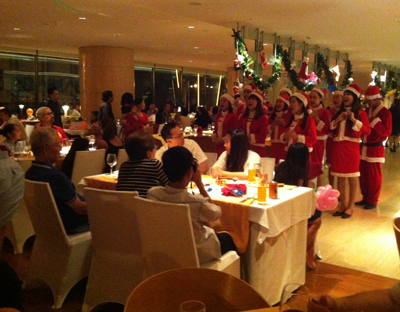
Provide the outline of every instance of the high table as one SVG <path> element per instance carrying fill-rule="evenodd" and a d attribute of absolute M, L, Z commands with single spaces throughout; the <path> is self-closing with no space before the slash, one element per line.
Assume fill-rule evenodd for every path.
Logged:
<path fill-rule="evenodd" d="M 287 186 L 279 189 L 278 193 L 279 199 L 274 200 L 268 198 L 266 204 L 262 205 L 255 201 L 251 204 L 251 199 L 221 196 L 220 187 L 210 184 L 210 178 L 204 178 L 204 182 L 213 201 L 221 207 L 222 213 L 221 219 L 222 229 L 228 231 L 233 237 L 239 252 L 243 254 L 241 258 L 242 262 L 243 274 L 242 278 L 255 288 L 266 300 L 272 306 L 280 301 L 281 292 L 284 286 L 289 283 L 305 284 L 307 225 L 307 220 L 314 212 L 316 204 L 315 192 L 311 188 Z M 85 178 L 79 183 L 89 187 L 105 189 L 115 189 L 117 181 L 117 176 L 99 175 Z M 256 187 L 248 186 L 248 194 L 255 194 Z"/>

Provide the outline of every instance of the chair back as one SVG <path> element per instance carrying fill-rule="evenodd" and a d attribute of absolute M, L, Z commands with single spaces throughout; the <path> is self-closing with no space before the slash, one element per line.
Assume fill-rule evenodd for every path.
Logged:
<path fill-rule="evenodd" d="M 229 274 L 219 271 L 200 268 L 181 268 L 160 273 L 147 279 L 135 288 L 127 300 L 125 307 L 124 312 L 138 312 L 157 311 L 161 312 L 178 311 L 181 303 L 188 300 L 197 300 L 203 302 L 206 307 L 206 311 L 216 311 L 221 312 L 230 311 L 239 311 L 260 309 L 269 307 L 267 303 L 261 295 L 249 285 L 243 281 Z"/>
<path fill-rule="evenodd" d="M 396 240 L 399 254 L 400 257 L 400 217 L 398 217 L 393 220 L 393 226 Z"/>
<path fill-rule="evenodd" d="M 273 180 L 274 176 L 275 162 L 275 158 L 271 158 L 263 157 L 261 159 L 261 165 L 263 169 L 264 173 L 264 174 L 268 174 L 268 182 L 274 181 Z"/>
<path fill-rule="evenodd" d="M 208 168 L 209 167 L 211 169 L 217 160 L 218 158 L 217 153 L 205 152 L 205 154 L 207 157 Z"/>
<path fill-rule="evenodd" d="M 118 153 L 117 162 L 115 169 L 115 170 L 119 170 L 119 169 L 123 163 L 129 160 L 129 158 L 125 149 L 120 149 Z"/>
<path fill-rule="evenodd" d="M 139 194 L 136 192 L 121 192 L 89 188 L 85 188 L 84 191 L 87 207 L 90 227 L 92 235 L 92 243 L 96 253 L 108 253 L 112 252 L 114 255 L 123 254 L 141 254 L 136 213 L 136 207 L 133 202 L 134 198 Z"/>
<path fill-rule="evenodd" d="M 176 268 L 189 267 L 199 267 L 197 252 L 192 227 L 189 206 L 180 204 L 158 202 L 138 197 L 136 197 L 133 202 L 137 208 L 137 218 L 143 253 L 148 276 L 156 274 L 160 272 Z"/>
<path fill-rule="evenodd" d="M 81 179 L 87 176 L 95 175 L 103 173 L 105 165 L 105 155 L 106 149 L 98 149 L 100 150 L 88 151 L 80 151 L 76 152 L 72 174 L 71 180 L 74 184 L 76 188 Z"/>
<path fill-rule="evenodd" d="M 36 235 L 36 239 L 35 243 L 42 243 L 47 245 L 51 249 L 55 251 L 62 248 L 60 242 L 65 242 L 66 246 L 68 243 L 68 238 L 63 225 L 49 183 L 25 180 L 24 200 Z"/>

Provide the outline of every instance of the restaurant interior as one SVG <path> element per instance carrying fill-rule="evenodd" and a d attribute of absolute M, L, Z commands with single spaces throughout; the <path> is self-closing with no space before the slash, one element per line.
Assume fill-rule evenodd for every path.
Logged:
<path fill-rule="evenodd" d="M 384 93 L 383 106 L 390 108 L 400 89 L 400 61 L 395 40 L 400 24 L 400 8 L 395 0 L 382 1 L 281 1 L 275 0 L 238 2 L 199 0 L 144 1 L 136 0 L 100 0 L 96 1 L 60 0 L 15 1 L 3 0 L 0 28 L 0 104 L 22 120 L 25 126 L 35 128 L 38 123 L 35 118 L 37 109 L 47 104 L 49 87 L 56 86 L 59 92 L 65 131 L 71 139 L 91 135 L 83 124 L 89 124 L 92 111 L 98 111 L 104 90 L 112 90 L 114 94 L 113 110 L 118 126 L 122 119 L 119 99 L 128 91 L 136 98 L 143 98 L 147 111 L 152 103 L 160 110 L 168 101 L 178 114 L 185 107 L 194 119 L 196 107 L 204 107 L 208 110 L 218 105 L 222 94 L 242 93 L 243 86 L 254 81 L 256 75 L 266 82 L 276 74 L 277 46 L 287 51 L 291 61 L 290 68 L 283 66 L 279 77 L 264 90 L 267 101 L 273 106 L 282 88 L 287 87 L 297 91 L 287 69 L 299 71 L 306 60 L 309 74 L 316 72 L 321 65 L 318 54 L 331 72 L 337 67 L 335 86 L 343 91 L 346 74 L 365 91 L 369 85 L 379 83 Z M 231 279 L 201 271 L 197 256 L 190 258 L 194 248 L 190 230 L 189 239 L 162 246 L 152 242 L 159 258 L 153 256 L 158 264 L 180 253 L 184 263 L 177 267 L 198 267 L 197 271 L 171 275 L 167 281 L 151 277 L 152 289 L 135 290 L 143 297 L 136 302 L 126 304 L 125 311 L 151 311 L 158 303 L 160 311 L 175 311 L 167 301 L 184 301 L 193 298 L 206 302 L 206 311 L 226 311 L 209 298 L 217 295 L 216 302 L 231 301 L 230 311 L 290 311 L 280 305 L 283 287 L 290 283 L 306 285 L 309 299 L 323 296 L 342 297 L 365 291 L 390 288 L 400 279 L 399 256 L 395 221 L 399 211 L 399 163 L 396 154 L 385 148 L 385 161 L 382 165 L 383 182 L 378 206 L 370 211 L 355 205 L 352 218 L 347 220 L 332 217 L 334 209 L 322 212 L 322 223 L 316 242 L 317 268 L 307 270 L 304 255 L 307 219 L 313 212 L 317 202 L 313 189 L 283 187 L 278 200 L 268 198 L 265 205 L 236 198 L 211 197 L 228 216 L 223 220 L 226 232 L 230 231 L 238 248 L 239 259 L 224 259 L 207 267 L 219 271 L 226 272 L 248 283 L 252 289 L 236 287 Z M 105 254 L 91 260 L 91 273 L 100 279 L 91 283 L 87 273 L 77 277 L 62 299 L 56 297 L 49 276 L 59 269 L 49 267 L 62 258 L 49 259 L 47 246 L 35 247 L 35 220 L 30 221 L 26 210 L 7 232 L 0 255 L 15 271 L 24 283 L 23 306 L 26 312 L 71 311 L 122 311 L 134 287 L 125 295 L 127 280 L 135 286 L 162 269 L 146 276 L 137 267 L 130 272 L 130 265 L 137 266 L 136 259 L 126 258 L 107 249 L 114 247 L 112 241 L 104 241 Z M 85 162 L 72 179 L 79 192 L 88 187 L 98 190 L 85 193 L 102 210 L 113 205 L 112 197 L 105 192 L 115 189 L 116 178 L 103 174 L 101 180 L 91 176 L 104 173 L 104 152 L 100 171 L 86 174 Z M 215 148 L 211 136 L 214 124 L 207 129 L 183 129 L 184 135 L 198 143 L 209 158 L 211 168 L 216 159 Z M 237 30 L 244 41 L 249 56 L 255 63 L 235 68 L 238 50 L 234 35 Z M 182 290 L 179 285 L 188 285 L 191 273 L 196 283 L 219 285 L 210 293 L 192 294 L 192 286 Z M 148 204 L 125 194 L 118 199 L 121 210 L 129 211 L 128 201 L 142 207 Z M 114 220 L 124 230 L 111 238 L 123 241 L 132 223 L 120 216 Z M 156 231 L 156 225 L 168 235 L 167 215 L 144 224 Z M 32 262 L 43 265 L 41 277 L 30 280 Z M 325 73 L 313 82 L 322 88 L 332 90 Z M 318 186 L 329 185 L 328 168 L 324 163 L 323 173 L 318 179 Z M 79 104 L 81 119 L 77 122 L 67 116 L 75 104 Z M 165 143 L 153 127 L 154 119 L 147 132 L 154 134 L 160 147 Z M 31 159 L 15 157 L 25 171 L 30 167 Z M 268 168 L 268 182 L 272 182 L 274 165 L 266 162 L 263 168 Z M 324 99 L 325 106 L 332 106 L 332 91 Z M 251 298 L 253 289 L 264 303 L 257 304 L 258 297 Z M 133 254 L 144 247 L 130 246 Z M 122 155 L 114 169 L 118 170 L 123 162 Z M 208 177 L 206 185 L 212 185 L 215 181 Z M 68 253 L 58 245 L 57 253 Z M 146 301 L 149 309 L 138 307 Z M 356 200 L 362 200 L 362 194 L 358 191 Z M 266 142 L 267 154 L 271 144 Z M 69 149 L 64 146 L 62 154 Z"/>

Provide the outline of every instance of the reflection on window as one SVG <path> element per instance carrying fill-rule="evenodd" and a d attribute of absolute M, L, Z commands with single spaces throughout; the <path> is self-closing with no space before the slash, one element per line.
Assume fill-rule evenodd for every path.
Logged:
<path fill-rule="evenodd" d="M 142 97 L 145 101 L 146 105 L 146 111 L 150 105 L 154 103 L 153 94 L 153 68 L 147 67 L 135 66 L 134 70 L 135 80 L 135 93 L 134 98 Z"/>
<path fill-rule="evenodd" d="M 182 101 L 181 100 L 182 96 L 181 92 L 181 88 L 179 80 L 180 71 L 175 70 L 159 69 L 155 68 L 155 103 L 159 108 L 164 106 L 167 101 L 171 102 L 176 108 L 182 105 Z"/>

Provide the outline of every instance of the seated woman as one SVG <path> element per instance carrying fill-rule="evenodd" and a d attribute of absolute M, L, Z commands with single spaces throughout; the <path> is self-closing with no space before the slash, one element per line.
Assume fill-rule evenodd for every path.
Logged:
<path fill-rule="evenodd" d="M 71 179 L 75 158 L 76 152 L 79 151 L 87 151 L 89 147 L 89 140 L 85 138 L 76 138 L 73 142 L 71 147 L 62 164 L 62 172 L 63 172 L 67 175 L 69 179 Z"/>
<path fill-rule="evenodd" d="M 197 112 L 195 118 L 195 124 L 204 129 L 207 129 L 208 125 L 212 123 L 210 116 L 204 107 L 200 106 L 198 107 L 197 108 Z"/>
<path fill-rule="evenodd" d="M 155 159 L 155 152 L 156 152 L 154 140 L 152 136 L 145 132 L 135 132 L 128 137 L 125 143 L 126 151 L 129 157 L 129 161 L 124 162 L 120 167 L 116 189 L 119 191 L 137 191 L 141 197 L 147 198 L 147 191 L 151 188 L 157 186 L 164 186 L 167 184 L 168 180 L 162 168 L 162 163 L 158 160 Z"/>
<path fill-rule="evenodd" d="M 309 164 L 309 151 L 307 145 L 299 142 L 295 142 L 290 145 L 284 162 L 280 163 L 275 172 L 274 181 L 290 185 L 301 186 L 309 186 L 308 178 Z M 321 211 L 316 209 L 314 214 L 308 221 L 306 263 L 309 269 L 316 269 L 316 264 L 314 256 L 314 247 L 318 231 L 321 225 Z"/>
<path fill-rule="evenodd" d="M 8 151 L 14 154 L 16 147 L 18 141 L 22 139 L 22 135 L 18 128 L 15 124 L 9 124 L 4 127 L 3 132 L 3 136 L 7 138 L 6 139 L 2 144 L 4 146 L 8 149 Z"/>
<path fill-rule="evenodd" d="M 225 138 L 225 145 L 226 151 L 224 151 L 211 169 L 211 175 L 215 178 L 219 177 L 232 178 L 237 178 L 243 180 L 248 179 L 247 172 L 250 164 L 260 163 L 260 156 L 255 152 L 249 150 L 249 142 L 245 132 L 241 129 L 230 130 Z"/>

